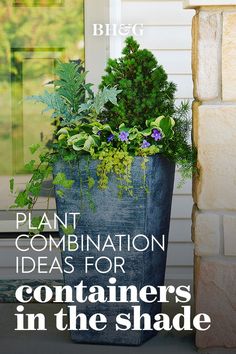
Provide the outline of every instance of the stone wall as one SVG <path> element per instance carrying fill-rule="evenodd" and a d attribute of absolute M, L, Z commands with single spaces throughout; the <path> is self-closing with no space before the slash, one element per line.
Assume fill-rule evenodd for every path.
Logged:
<path fill-rule="evenodd" d="M 199 175 L 194 178 L 193 192 L 195 205 L 193 211 L 193 220 L 192 233 L 195 246 L 195 293 L 196 313 L 208 313 L 212 320 L 211 328 L 205 332 L 198 332 L 196 336 L 196 343 L 199 348 L 216 347 L 236 347 L 236 1 L 222 0 L 190 0 L 185 2 L 186 8 L 196 8 L 196 14 L 193 20 L 193 58 L 192 62 L 194 87 L 193 122 L 193 139 L 198 151 L 198 159 Z"/>

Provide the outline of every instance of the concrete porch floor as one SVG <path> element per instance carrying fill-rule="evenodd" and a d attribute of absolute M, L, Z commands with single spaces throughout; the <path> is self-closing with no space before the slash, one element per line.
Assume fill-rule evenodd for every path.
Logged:
<path fill-rule="evenodd" d="M 65 354 L 69 353 L 72 354 L 76 353 L 83 354 L 121 354 L 144 354 L 191 354 L 195 353 L 208 354 L 236 354 L 235 349 L 221 349 L 221 348 L 202 351 L 195 348 L 194 341 L 194 335 L 191 333 L 161 333 L 140 347 L 130 347 L 87 345 L 76 344 L 71 341 L 68 332 L 60 332 L 56 330 L 53 319 L 55 314 L 62 306 L 55 304 L 38 305 L 40 304 L 29 304 L 24 307 L 27 311 L 37 313 L 41 312 L 46 315 L 47 323 L 47 332 L 18 332 L 14 331 L 15 325 L 15 314 L 17 304 L 12 303 L 10 304 L 0 304 L 0 354 Z M 172 309 L 165 309 L 165 312 L 172 312 Z"/>

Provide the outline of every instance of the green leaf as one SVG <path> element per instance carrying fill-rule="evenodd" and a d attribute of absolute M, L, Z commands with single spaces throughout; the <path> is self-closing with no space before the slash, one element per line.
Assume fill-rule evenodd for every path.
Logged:
<path fill-rule="evenodd" d="M 33 154 L 40 148 L 40 144 L 35 144 L 31 145 L 29 149 L 30 149 L 31 154 Z"/>
<path fill-rule="evenodd" d="M 102 129 L 102 130 L 112 132 L 112 130 L 109 124 L 105 124 Z"/>
<path fill-rule="evenodd" d="M 85 103 L 80 104 L 79 109 L 78 107 L 78 112 L 79 114 L 82 113 L 86 112 L 91 109 L 93 102 L 94 101 L 90 100 Z"/>
<path fill-rule="evenodd" d="M 94 100 L 94 102 L 92 106 L 97 114 L 98 114 L 104 111 L 105 107 L 105 105 L 107 102 L 111 102 L 113 105 L 117 105 L 117 96 L 121 91 L 122 90 L 117 90 L 115 87 L 111 88 L 104 87 L 104 89 L 103 90 L 98 92 L 95 97 Z"/>
<path fill-rule="evenodd" d="M 83 132 L 83 133 L 78 134 L 71 136 L 68 140 L 68 145 L 72 145 L 76 143 L 80 143 L 79 142 L 84 140 L 85 142 L 88 136 L 88 134 L 87 134 Z"/>
<path fill-rule="evenodd" d="M 40 193 L 42 187 L 42 183 L 40 182 L 35 182 L 37 183 L 33 183 L 29 186 L 28 190 L 31 194 L 32 193 L 33 196 L 38 197 Z"/>
<path fill-rule="evenodd" d="M 89 189 L 92 189 L 95 184 L 95 182 L 94 178 L 90 177 L 88 177 L 88 185 Z"/>
<path fill-rule="evenodd" d="M 166 117 L 165 116 L 162 120 L 161 118 L 159 125 L 161 129 L 166 137 L 171 137 L 173 134 L 173 129 L 172 131 L 173 124 L 172 120 L 170 118 Z"/>
<path fill-rule="evenodd" d="M 30 200 L 29 196 L 28 196 L 26 191 L 20 191 L 15 200 L 16 206 L 19 207 L 24 208 L 22 207 L 28 206 L 29 202 L 30 204 Z"/>
<path fill-rule="evenodd" d="M 150 136 L 152 132 L 152 129 L 150 128 L 148 129 L 146 129 L 141 132 L 142 134 L 142 135 L 146 136 Z"/>
<path fill-rule="evenodd" d="M 76 142 L 75 144 L 73 144 L 72 148 L 73 146 L 73 150 L 78 151 L 82 151 L 84 146 L 84 144 L 79 146 L 78 146 Z"/>
<path fill-rule="evenodd" d="M 67 179 L 65 174 L 60 172 L 60 173 L 57 174 L 53 181 L 54 186 L 55 185 L 59 185 L 67 189 L 69 189 L 73 186 L 74 182 L 74 180 L 71 180 Z"/>
<path fill-rule="evenodd" d="M 44 225 L 41 225 L 42 219 L 40 216 L 35 216 L 37 217 L 33 217 L 31 221 L 31 226 L 33 226 L 33 229 L 30 228 L 31 232 L 33 233 L 42 232 L 44 229 Z"/>
<path fill-rule="evenodd" d="M 132 141 L 136 139 L 137 138 L 137 134 L 130 134 L 129 136 L 129 140 Z"/>
<path fill-rule="evenodd" d="M 14 191 L 14 185 L 15 183 L 14 178 L 11 178 L 9 182 L 10 190 L 11 193 L 15 192 Z"/>
<path fill-rule="evenodd" d="M 97 134 L 100 130 L 101 132 L 101 127 L 96 126 L 95 125 L 92 129 L 93 134 Z"/>
<path fill-rule="evenodd" d="M 57 133 L 57 135 L 63 134 L 67 135 L 68 134 L 68 130 L 70 130 L 66 127 L 64 127 L 60 129 Z"/>
<path fill-rule="evenodd" d="M 146 120 L 145 124 L 148 129 L 151 125 L 155 120 L 156 119 L 150 119 Z"/>
<path fill-rule="evenodd" d="M 76 151 L 81 151 L 79 150 L 83 149 L 84 145 L 86 141 L 86 139 L 79 139 L 81 140 L 77 140 L 73 145 L 73 149 Z"/>
<path fill-rule="evenodd" d="M 67 234 L 67 236 L 70 235 L 74 234 L 75 231 L 73 225 L 67 225 L 67 227 L 62 226 L 62 229 L 66 236 Z"/>
<path fill-rule="evenodd" d="M 68 106 L 61 96 L 56 92 L 49 93 L 46 89 L 42 95 L 36 95 L 27 97 L 28 100 L 32 100 L 39 103 L 46 105 L 46 108 L 41 112 L 44 113 L 49 111 L 53 111 L 51 115 L 52 118 L 61 118 L 65 120 L 66 121 L 70 121 L 74 119 L 75 115 L 76 114 L 73 114 Z"/>
<path fill-rule="evenodd" d="M 68 103 L 74 113 L 77 112 L 81 103 L 85 98 L 85 91 L 90 90 L 91 84 L 87 85 L 85 84 L 85 80 L 87 73 L 83 71 L 82 65 L 72 62 L 66 63 L 58 62 L 55 72 L 59 79 L 55 81 L 54 84 L 56 88 L 56 92 L 64 99 L 66 103 Z"/>
<path fill-rule="evenodd" d="M 56 193 L 60 198 L 63 198 L 64 196 L 64 191 L 60 190 L 57 190 Z"/>
<path fill-rule="evenodd" d="M 98 136 L 92 135 L 88 137 L 85 142 L 83 149 L 84 150 L 88 152 L 89 152 L 92 147 L 97 146 L 99 145 L 100 139 Z"/>
<path fill-rule="evenodd" d="M 35 160 L 31 160 L 29 163 L 25 164 L 25 166 L 24 167 L 26 171 L 32 173 L 35 167 L 34 164 L 35 166 Z"/>
<path fill-rule="evenodd" d="M 102 92 L 102 93 L 104 97 L 105 103 L 109 102 L 110 101 L 113 105 L 117 105 L 117 98 L 118 94 L 122 92 L 122 90 L 119 90 L 115 87 L 110 88 L 104 87 L 103 91 Z"/>

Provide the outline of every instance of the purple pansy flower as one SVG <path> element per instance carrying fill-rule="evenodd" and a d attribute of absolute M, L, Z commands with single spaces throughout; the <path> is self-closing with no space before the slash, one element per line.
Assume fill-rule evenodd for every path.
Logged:
<path fill-rule="evenodd" d="M 112 134 L 111 133 L 107 139 L 108 142 L 110 142 L 114 139 L 114 135 Z"/>
<path fill-rule="evenodd" d="M 153 129 L 153 134 L 151 135 L 152 139 L 153 137 L 155 141 L 158 141 L 162 139 L 162 132 L 161 134 L 160 130 L 156 129 Z"/>
<path fill-rule="evenodd" d="M 128 141 L 129 133 L 124 131 L 121 131 L 120 135 L 119 133 L 119 137 L 122 142 L 127 141 Z"/>
<path fill-rule="evenodd" d="M 151 144 L 146 140 L 143 140 L 143 142 L 141 146 L 141 148 L 144 148 L 142 149 L 150 147 Z"/>
<path fill-rule="evenodd" d="M 98 134 L 96 135 L 101 136 L 102 132 L 101 130 L 96 133 Z"/>

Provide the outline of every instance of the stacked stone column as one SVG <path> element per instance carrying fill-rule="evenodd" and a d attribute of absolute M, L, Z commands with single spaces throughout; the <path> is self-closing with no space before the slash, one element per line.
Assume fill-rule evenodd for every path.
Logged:
<path fill-rule="evenodd" d="M 204 332 L 197 332 L 196 339 L 197 346 L 201 348 L 214 347 L 236 347 L 236 1 L 222 0 L 190 0 L 185 2 L 185 8 L 196 8 L 196 14 L 193 20 L 193 61 L 194 100 L 193 107 L 193 139 L 198 151 L 198 159 L 199 175 L 194 178 L 193 189 L 194 201 L 192 234 L 195 247 L 195 295 L 196 313 L 208 313 L 212 320 L 211 328 Z"/>

